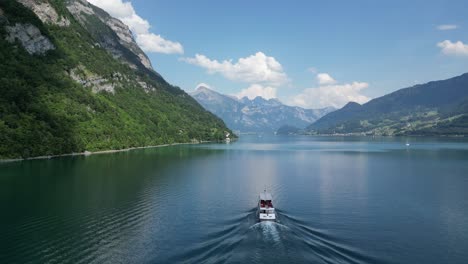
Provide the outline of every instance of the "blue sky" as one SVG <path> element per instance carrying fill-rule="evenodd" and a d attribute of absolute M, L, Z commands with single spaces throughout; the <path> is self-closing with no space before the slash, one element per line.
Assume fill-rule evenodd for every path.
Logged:
<path fill-rule="evenodd" d="M 252 97 L 259 95 L 267 98 L 276 97 L 286 104 L 314 108 L 332 105 L 338 108 L 350 100 L 362 103 L 368 100 L 414 84 L 453 77 L 468 71 L 468 1 L 258 1 L 198 1 L 88 0 L 127 23 L 135 35 L 137 41 L 148 54 L 155 69 L 171 83 L 187 91 L 194 90 L 201 82 L 222 93 Z"/>

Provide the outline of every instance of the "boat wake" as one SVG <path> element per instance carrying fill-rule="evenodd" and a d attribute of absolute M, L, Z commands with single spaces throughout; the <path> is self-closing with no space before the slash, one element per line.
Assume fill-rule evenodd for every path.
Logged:
<path fill-rule="evenodd" d="M 283 211 L 280 211 L 284 223 L 290 228 L 292 234 L 300 242 L 302 251 L 305 259 L 315 259 L 315 263 L 388 263 L 388 261 L 367 254 L 336 236 L 330 231 L 314 227 L 306 221 L 293 216 Z"/>
<path fill-rule="evenodd" d="M 257 208 L 253 208 L 234 218 L 226 221 L 215 231 L 205 235 L 201 241 L 194 242 L 192 247 L 170 260 L 170 262 L 209 263 L 242 263 L 289 262 L 334 263 L 387 263 L 386 261 L 367 255 L 358 249 L 336 237 L 326 230 L 313 227 L 304 220 L 295 217 L 281 210 L 277 210 L 278 222 L 269 221 L 263 222 L 258 222 L 257 215 Z M 268 255 L 268 262 L 264 257 Z"/>
<path fill-rule="evenodd" d="M 204 236 L 201 240 L 196 242 L 184 252 L 175 256 L 167 262 L 174 263 L 223 263 L 232 258 L 236 251 L 236 247 L 240 244 L 245 237 L 245 234 L 248 229 L 249 225 L 254 219 L 256 211 L 255 209 L 250 210 L 235 218 L 227 220 L 214 231 Z"/>

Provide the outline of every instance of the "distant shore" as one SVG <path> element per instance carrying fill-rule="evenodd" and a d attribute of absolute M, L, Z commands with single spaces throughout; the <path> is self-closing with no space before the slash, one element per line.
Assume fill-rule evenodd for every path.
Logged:
<path fill-rule="evenodd" d="M 338 134 L 340 133 L 332 134 L 317 134 L 297 133 L 281 134 L 283 133 L 279 134 L 275 134 L 277 135 L 284 136 L 307 136 L 328 137 L 392 137 L 396 138 L 407 137 L 417 137 L 419 138 L 424 137 L 431 138 L 429 137 L 451 138 L 459 138 L 468 137 L 468 135 L 462 134 L 417 134 L 407 135 L 403 134 L 389 135 L 374 135 L 370 134 L 352 133 L 348 133 Z"/>
<path fill-rule="evenodd" d="M 51 159 L 60 157 L 81 156 L 86 156 L 98 154 L 107 154 L 114 153 L 123 152 L 140 149 L 156 148 L 173 146 L 180 145 L 193 145 L 207 143 L 213 143 L 213 141 L 201 141 L 197 142 L 175 143 L 168 144 L 154 145 L 150 146 L 134 147 L 122 149 L 105 150 L 90 152 L 92 151 L 88 151 L 73 153 L 62 154 L 56 155 L 48 155 L 32 157 L 27 158 L 7 159 L 0 159 L 0 163 L 15 162 L 19 161 L 32 160 L 47 159 Z"/>

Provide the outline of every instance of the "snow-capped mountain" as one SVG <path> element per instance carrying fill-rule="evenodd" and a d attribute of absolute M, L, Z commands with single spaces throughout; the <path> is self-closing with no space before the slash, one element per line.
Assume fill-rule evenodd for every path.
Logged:
<path fill-rule="evenodd" d="M 288 106 L 283 104 L 277 99 L 271 99 L 267 100 L 261 97 L 257 97 L 251 100 L 246 97 L 239 99 L 235 97 L 219 93 L 201 85 L 193 92 L 189 94 L 198 101 L 202 106 L 222 119 L 229 128 L 242 133 L 255 132 L 274 132 L 282 126 L 287 125 L 300 128 L 304 128 L 323 116 L 335 110 L 331 107 L 320 109 L 306 109 L 299 107 Z"/>

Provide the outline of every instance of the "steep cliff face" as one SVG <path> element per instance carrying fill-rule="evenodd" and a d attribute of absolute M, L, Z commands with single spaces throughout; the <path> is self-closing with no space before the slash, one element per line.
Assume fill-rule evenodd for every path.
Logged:
<path fill-rule="evenodd" d="M 150 70 L 153 70 L 151 63 L 146 55 L 137 44 L 133 37 L 132 33 L 126 25 L 119 20 L 110 16 L 110 15 L 101 9 L 96 7 L 84 0 L 69 0 L 65 3 L 67 8 L 77 21 L 91 33 L 98 41 L 100 45 L 111 53 L 114 57 L 122 60 L 129 64 L 133 68 L 137 68 L 141 65 Z M 133 54 L 127 54 L 123 51 L 122 46 L 131 51 Z M 109 27 L 109 28 L 100 26 L 96 18 Z M 110 31 L 106 29 L 111 29 Z"/>
<path fill-rule="evenodd" d="M 124 46 L 130 50 L 137 55 L 143 65 L 147 68 L 152 70 L 153 68 L 149 59 L 146 55 L 137 44 L 128 26 L 123 23 L 119 20 L 109 16 L 105 14 L 99 14 L 102 12 L 97 12 L 99 18 L 105 23 L 116 33 L 119 38 L 119 42 Z"/>
<path fill-rule="evenodd" d="M 81 0 L 67 1 L 49 1 L 1 0 L 0 8 L 0 158 L 15 158 L 132 147 L 202 140 L 216 140 L 224 138 L 224 133 L 230 131 L 221 120 L 201 107 L 197 102 L 182 90 L 169 84 L 158 74 L 144 65 L 134 50 L 121 43 L 132 43 L 131 35 L 122 24 L 110 18 L 104 22 L 96 13 L 103 12 L 107 17 L 111 16 Z"/>

